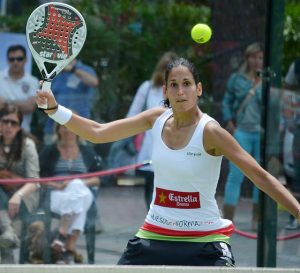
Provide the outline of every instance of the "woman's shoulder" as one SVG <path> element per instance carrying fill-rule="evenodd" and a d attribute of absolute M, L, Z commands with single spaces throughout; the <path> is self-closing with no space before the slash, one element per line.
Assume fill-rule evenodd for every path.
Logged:
<path fill-rule="evenodd" d="M 205 131 L 209 133 L 210 134 L 212 134 L 218 131 L 222 128 L 219 122 L 209 116 L 207 116 L 207 121 L 205 125 Z"/>
<path fill-rule="evenodd" d="M 159 107 L 155 107 L 148 109 L 143 112 L 142 113 L 144 119 L 145 117 L 147 121 L 152 125 L 151 128 L 155 122 L 156 120 L 166 112 L 168 111 L 168 108 L 167 108 L 160 106 Z"/>
<path fill-rule="evenodd" d="M 232 81 L 241 79 L 245 79 L 246 77 L 244 73 L 239 71 L 232 73 L 229 78 L 229 81 Z"/>
<path fill-rule="evenodd" d="M 214 149 L 218 146 L 219 146 L 220 142 L 227 138 L 232 136 L 215 120 L 213 119 L 206 123 L 206 124 L 204 128 L 204 139 L 205 147 L 206 151 L 212 150 L 215 150 L 215 152 L 214 156 L 218 156 L 222 154 L 218 152 Z"/>
<path fill-rule="evenodd" d="M 160 106 L 161 107 L 154 107 L 146 111 L 149 111 L 151 114 L 152 118 L 156 120 L 158 118 L 162 115 L 166 113 L 166 112 L 170 112 L 171 110 L 171 108 L 168 108 Z"/>
<path fill-rule="evenodd" d="M 159 108 L 156 108 L 153 116 L 154 116 L 153 124 L 157 121 L 165 120 L 169 118 L 173 113 L 173 112 L 172 108 L 168 108 L 163 107 Z"/>
<path fill-rule="evenodd" d="M 200 122 L 203 121 L 204 127 L 204 131 L 206 135 L 211 137 L 215 136 L 219 136 L 220 132 L 223 132 L 224 129 L 223 128 L 217 120 L 210 116 L 209 115 L 205 114 L 201 120 L 200 121 Z"/>
<path fill-rule="evenodd" d="M 25 146 L 29 148 L 38 148 L 36 147 L 37 145 L 36 141 L 31 137 L 27 136 L 25 138 Z"/>
<path fill-rule="evenodd" d="M 241 86 L 249 85 L 248 84 L 249 80 L 243 72 L 234 72 L 229 78 L 227 84 L 227 88 L 228 86 L 230 90 L 231 89 L 235 87 L 238 88 Z"/>
<path fill-rule="evenodd" d="M 37 142 L 35 140 L 28 136 L 27 135 L 24 139 L 22 149 L 22 154 L 27 158 L 36 157 L 34 156 L 38 154 L 38 149 Z"/>

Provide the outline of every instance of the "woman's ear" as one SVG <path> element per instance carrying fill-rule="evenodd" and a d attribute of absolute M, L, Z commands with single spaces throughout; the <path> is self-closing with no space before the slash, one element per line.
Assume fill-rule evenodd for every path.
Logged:
<path fill-rule="evenodd" d="M 199 98 L 202 94 L 202 84 L 200 81 L 197 85 L 197 95 Z"/>

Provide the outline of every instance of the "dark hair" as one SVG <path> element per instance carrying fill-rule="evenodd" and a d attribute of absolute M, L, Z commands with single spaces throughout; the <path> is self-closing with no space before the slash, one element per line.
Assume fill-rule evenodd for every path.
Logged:
<path fill-rule="evenodd" d="M 18 50 L 22 51 L 24 55 L 25 58 L 26 56 L 26 51 L 25 47 L 19 44 L 15 45 L 11 45 L 7 50 L 7 58 L 11 52 L 14 52 Z"/>
<path fill-rule="evenodd" d="M 7 159 L 9 167 L 11 167 L 10 165 L 14 162 L 19 161 L 21 158 L 23 148 L 25 141 L 25 139 L 27 135 L 21 127 L 11 145 L 11 149 L 9 153 L 7 155 Z M 3 108 L 1 108 L 0 113 L 0 120 L 4 116 L 11 114 L 16 114 L 19 120 L 20 125 L 21 124 L 23 119 L 23 115 L 21 111 L 15 106 L 12 104 L 5 104 Z M 3 145 L 3 136 L 1 136 L 0 139 L 0 144 Z"/>
<path fill-rule="evenodd" d="M 19 120 L 19 123 L 22 124 L 23 118 L 23 114 L 19 109 L 19 108 L 12 104 L 6 103 L 0 110 L 0 120 L 3 116 L 11 114 L 16 114 Z"/>
<path fill-rule="evenodd" d="M 199 76 L 197 71 L 195 67 L 191 62 L 186 59 L 181 57 L 181 58 L 176 59 L 169 62 L 165 71 L 165 85 L 167 86 L 168 79 L 169 75 L 173 68 L 181 66 L 184 66 L 188 68 L 188 69 L 191 73 L 194 79 L 196 85 L 197 84 L 199 83 Z M 165 99 L 163 103 L 165 107 L 170 107 L 170 104 L 168 99 Z"/>

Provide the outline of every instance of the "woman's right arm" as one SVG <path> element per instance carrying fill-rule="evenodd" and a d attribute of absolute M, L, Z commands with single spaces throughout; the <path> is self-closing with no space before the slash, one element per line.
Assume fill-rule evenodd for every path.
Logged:
<path fill-rule="evenodd" d="M 103 124 L 98 123 L 89 119 L 87 119 L 73 113 L 72 114 L 70 119 L 63 125 L 76 134 L 82 138 L 87 140 L 93 143 L 104 143 L 116 141 L 125 138 L 138 134 L 147 130 L 151 128 L 154 122 L 158 116 L 167 109 L 160 107 L 150 109 L 132 117 L 127 118 L 118 120 Z M 37 97 L 36 102 L 40 105 L 48 102 L 49 108 L 55 107 L 57 103 L 54 96 L 53 96 L 52 92 L 42 91 L 41 90 L 37 92 Z M 56 113 L 57 109 L 53 110 L 44 110 L 50 116 Z"/>

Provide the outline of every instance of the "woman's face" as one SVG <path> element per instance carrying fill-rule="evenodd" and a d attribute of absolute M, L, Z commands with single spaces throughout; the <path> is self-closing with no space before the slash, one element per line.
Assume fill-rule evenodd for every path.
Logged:
<path fill-rule="evenodd" d="M 10 70 L 13 73 L 21 73 L 24 71 L 24 67 L 26 63 L 27 60 L 22 50 L 18 50 L 14 51 L 11 51 L 8 56 L 8 62 Z"/>
<path fill-rule="evenodd" d="M 64 126 L 60 125 L 58 131 L 59 137 L 60 135 L 60 140 L 71 142 L 70 141 L 74 142 L 72 141 L 77 141 L 77 135 L 72 132 L 69 130 Z"/>
<path fill-rule="evenodd" d="M 250 72 L 251 71 L 261 71 L 263 67 L 263 52 L 260 51 L 260 52 L 253 53 L 249 55 L 247 61 L 248 59 L 248 64 Z"/>
<path fill-rule="evenodd" d="M 164 86 L 164 96 L 169 99 L 170 104 L 174 110 L 181 111 L 187 111 L 191 109 L 197 105 L 198 96 L 201 96 L 202 92 L 202 88 L 201 83 L 196 84 L 193 76 L 189 69 L 185 66 L 181 65 L 173 68 L 170 72 L 168 79 L 167 86 Z"/>
<path fill-rule="evenodd" d="M 16 136 L 17 134 L 21 129 L 20 121 L 19 120 L 17 114 L 13 113 L 11 114 L 5 115 L 0 119 L 1 133 L 5 141 L 12 141 Z"/>

